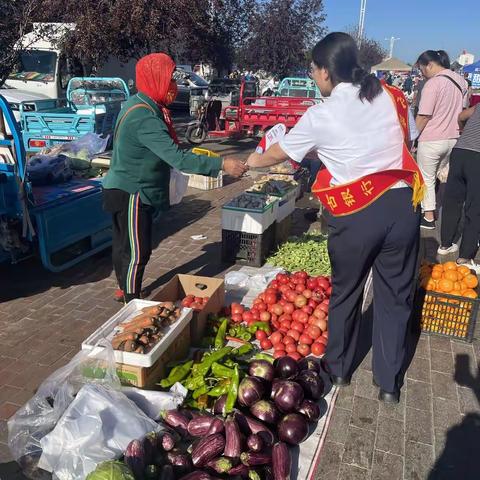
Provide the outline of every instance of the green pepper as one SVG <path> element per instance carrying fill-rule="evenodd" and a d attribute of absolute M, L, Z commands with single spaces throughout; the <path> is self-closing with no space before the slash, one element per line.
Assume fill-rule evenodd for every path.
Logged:
<path fill-rule="evenodd" d="M 214 337 L 203 337 L 200 345 L 203 348 L 207 348 L 211 347 L 214 343 L 215 339 Z"/>
<path fill-rule="evenodd" d="M 214 376 L 218 378 L 231 378 L 233 374 L 234 373 L 232 369 L 222 365 L 216 362 L 215 361 L 212 365 L 212 369 L 211 369 Z"/>
<path fill-rule="evenodd" d="M 196 365 L 193 370 L 196 375 L 205 376 L 208 372 L 214 362 L 217 362 L 223 358 L 231 353 L 233 347 L 223 347 L 222 349 L 216 350 L 212 352 L 202 359 L 202 362 Z"/>
<path fill-rule="evenodd" d="M 225 339 L 228 323 L 228 319 L 225 318 L 222 322 L 219 328 L 216 336 L 215 339 L 214 345 L 215 349 L 221 349 L 225 344 Z"/>
<path fill-rule="evenodd" d="M 233 382 L 229 379 L 225 379 L 217 384 L 218 385 L 208 391 L 208 396 L 215 397 L 219 397 L 229 392 L 231 388 Z"/>
<path fill-rule="evenodd" d="M 229 386 L 227 397 L 225 404 L 225 413 L 230 413 L 233 409 L 235 405 L 237 398 L 238 394 L 239 380 L 240 375 L 238 366 L 235 366 L 233 375 L 231 379 L 230 388 Z"/>
<path fill-rule="evenodd" d="M 231 352 L 232 356 L 242 356 L 248 354 L 253 348 L 252 344 L 248 343 L 236 348 Z"/>
<path fill-rule="evenodd" d="M 234 361 L 231 359 L 229 358 L 227 359 L 223 362 L 224 366 L 231 368 L 232 368 L 236 365 Z"/>
<path fill-rule="evenodd" d="M 254 322 L 248 327 L 248 331 L 253 334 L 258 330 L 262 330 L 266 332 L 267 334 L 271 334 L 271 329 L 269 323 L 265 322 Z"/>
<path fill-rule="evenodd" d="M 178 365 L 171 370 L 167 378 L 161 380 L 160 385 L 162 388 L 166 388 L 170 387 L 176 383 L 181 381 L 185 379 L 189 374 L 193 365 L 193 361 L 188 361 L 182 365 Z"/>
<path fill-rule="evenodd" d="M 259 353 L 254 356 L 255 361 L 256 360 L 265 360 L 273 364 L 274 360 L 274 357 L 268 354 L 263 353 Z"/>
<path fill-rule="evenodd" d="M 187 378 L 183 384 L 185 388 L 186 388 L 191 391 L 197 390 L 198 389 L 204 385 L 205 385 L 205 381 L 204 376 L 200 376 L 199 375 L 195 376 L 191 376 Z"/>
<path fill-rule="evenodd" d="M 203 385 L 194 391 L 192 394 L 193 399 L 197 399 L 202 395 L 206 394 L 208 392 L 208 388 L 207 385 Z"/>

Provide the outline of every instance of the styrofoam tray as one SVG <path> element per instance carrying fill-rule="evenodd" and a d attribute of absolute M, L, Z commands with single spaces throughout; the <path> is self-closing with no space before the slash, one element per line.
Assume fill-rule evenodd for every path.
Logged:
<path fill-rule="evenodd" d="M 114 353 L 116 362 L 141 367 L 151 367 L 160 357 L 172 343 L 178 335 L 191 320 L 193 315 L 192 309 L 182 308 L 182 312 L 179 318 L 174 324 L 169 326 L 162 330 L 163 337 L 148 353 L 144 354 L 114 350 Z M 134 299 L 126 305 L 99 328 L 82 343 L 82 350 L 92 350 L 96 348 L 105 348 L 96 344 L 103 338 L 110 342 L 115 334 L 115 329 L 119 324 L 130 320 L 141 313 L 141 308 L 157 305 L 161 302 Z"/>

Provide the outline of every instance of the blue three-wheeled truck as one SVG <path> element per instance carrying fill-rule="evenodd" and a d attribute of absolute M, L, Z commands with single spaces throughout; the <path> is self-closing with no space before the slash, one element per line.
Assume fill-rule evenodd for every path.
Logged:
<path fill-rule="evenodd" d="M 7 262 L 15 263 L 33 255 L 39 255 L 45 268 L 54 272 L 61 271 L 110 246 L 111 242 L 111 218 L 102 209 L 102 188 L 101 181 L 96 179 L 73 179 L 63 183 L 33 186 L 28 178 L 26 166 L 26 157 L 22 133 L 6 100 L 0 95 L 0 263 Z"/>

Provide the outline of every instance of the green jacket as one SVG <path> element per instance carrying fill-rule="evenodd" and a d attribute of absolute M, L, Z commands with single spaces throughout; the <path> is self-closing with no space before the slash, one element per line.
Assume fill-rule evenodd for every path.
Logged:
<path fill-rule="evenodd" d="M 126 102 L 119 115 L 117 122 L 119 126 L 113 145 L 113 154 L 109 171 L 103 183 L 105 189 L 120 189 L 132 194 L 139 192 L 142 202 L 152 206 L 158 210 L 167 210 L 169 206 L 169 193 L 170 167 L 174 167 L 183 172 L 213 176 L 217 176 L 221 168 L 222 162 L 221 158 L 198 155 L 179 149 L 178 145 L 172 140 L 160 109 L 147 95 L 138 94 L 133 96 Z M 136 104 L 148 104 L 154 111 L 149 108 L 136 108 L 128 113 L 123 122 L 119 125 L 121 119 L 128 109 Z"/>

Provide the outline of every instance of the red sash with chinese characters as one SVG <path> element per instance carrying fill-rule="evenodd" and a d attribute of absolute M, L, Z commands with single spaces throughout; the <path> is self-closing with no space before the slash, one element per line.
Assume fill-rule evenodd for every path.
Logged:
<path fill-rule="evenodd" d="M 402 169 L 385 170 L 367 175 L 349 183 L 330 187 L 332 176 L 327 169 L 320 170 L 312 187 L 312 191 L 330 213 L 335 216 L 343 216 L 355 213 L 367 207 L 376 200 L 398 182 L 402 180 L 413 188 L 412 203 L 415 209 L 423 198 L 425 190 L 424 181 L 418 166 L 405 143 L 409 140 L 408 111 L 408 104 L 402 91 L 395 87 L 389 86 L 382 81 L 382 85 L 390 96 L 395 105 L 405 141 L 403 147 L 403 160 Z"/>

